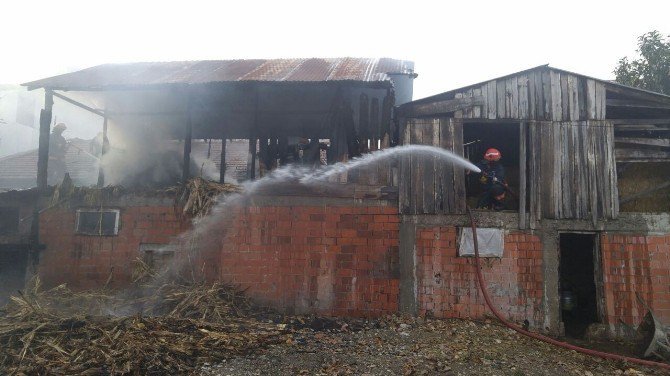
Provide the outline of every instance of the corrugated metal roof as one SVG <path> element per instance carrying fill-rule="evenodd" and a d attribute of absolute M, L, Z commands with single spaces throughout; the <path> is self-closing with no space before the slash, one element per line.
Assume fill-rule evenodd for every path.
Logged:
<path fill-rule="evenodd" d="M 331 81 L 350 81 L 373 82 L 386 81 L 390 79 L 388 73 L 413 73 L 414 64 L 410 61 L 392 59 L 348 58 L 273 59 L 202 61 L 159 62 L 147 62 L 120 64 L 104 64 L 79 71 L 22 84 L 31 88 L 42 87 L 67 90 L 109 88 L 138 87 L 153 85 L 178 84 L 197 84 L 223 82 L 258 81 L 269 82 L 308 82 Z"/>

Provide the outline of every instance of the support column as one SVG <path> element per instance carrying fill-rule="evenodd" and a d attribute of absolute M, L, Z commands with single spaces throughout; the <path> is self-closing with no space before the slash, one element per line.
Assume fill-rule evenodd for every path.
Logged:
<path fill-rule="evenodd" d="M 527 156 L 526 147 L 527 123 L 521 122 L 519 125 L 519 139 L 520 143 L 519 162 L 519 193 L 518 197 L 519 209 L 519 229 L 527 229 L 526 212 L 526 187 L 527 183 L 526 168 L 527 164 L 526 160 Z"/>
<path fill-rule="evenodd" d="M 108 141 L 107 137 L 108 127 L 108 119 L 106 115 L 103 119 L 103 135 L 102 139 L 101 152 L 98 163 L 99 167 L 99 171 L 97 185 L 99 187 L 104 187 L 104 172 L 102 167 L 102 163 L 103 157 L 106 153 L 108 149 Z"/>
<path fill-rule="evenodd" d="M 45 98 L 44 109 L 41 110 L 40 117 L 40 124 L 39 145 L 37 169 L 37 186 L 39 191 L 44 192 L 47 187 L 49 146 L 50 128 L 52 118 L 53 102 L 53 91 L 45 88 Z"/>
<path fill-rule="evenodd" d="M 563 334 L 560 325 L 559 274 L 558 275 L 559 257 L 559 234 L 556 228 L 545 225 L 540 234 L 542 244 L 543 264 L 542 262 L 543 272 L 543 284 L 544 288 L 543 295 L 544 325 L 544 330 L 552 334 L 557 335 Z"/>
<path fill-rule="evenodd" d="M 407 216 L 402 216 L 399 231 L 399 255 L 400 273 L 399 296 L 399 312 L 416 316 L 418 313 L 418 292 L 416 270 L 416 235 L 417 225 L 415 221 Z"/>
<path fill-rule="evenodd" d="M 227 141 L 226 137 L 221 139 L 222 144 L 221 148 L 220 165 L 220 177 L 219 181 L 221 184 L 225 183 L 226 161 L 226 147 Z"/>
<path fill-rule="evenodd" d="M 183 165 L 182 183 L 186 185 L 186 183 L 190 177 L 190 158 L 191 150 L 192 130 L 191 97 L 189 93 L 188 100 L 188 105 L 186 117 L 186 125 L 184 135 Z"/>
<path fill-rule="evenodd" d="M 247 166 L 248 167 L 248 171 L 247 175 L 250 180 L 254 180 L 255 178 L 256 160 L 256 138 L 251 137 L 249 140 L 249 158 Z"/>

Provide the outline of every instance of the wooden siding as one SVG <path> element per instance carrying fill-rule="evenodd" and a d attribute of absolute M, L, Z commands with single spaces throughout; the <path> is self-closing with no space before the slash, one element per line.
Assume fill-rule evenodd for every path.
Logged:
<path fill-rule="evenodd" d="M 496 80 L 488 81 L 479 87 L 469 88 L 454 94 L 455 99 L 480 98 L 484 101 L 481 105 L 475 105 L 462 111 L 462 117 L 466 119 L 474 119 L 478 118 L 494 120 L 499 119 L 517 119 L 521 120 L 560 121 L 605 120 L 606 90 L 604 83 L 596 80 L 550 69 L 539 69 Z"/>
<path fill-rule="evenodd" d="M 414 155 L 400 159 L 399 180 L 399 206 L 402 214 L 460 214 L 465 212 L 465 178 L 463 169 L 439 158 Z M 402 145 L 415 144 L 437 146 L 453 152 L 458 155 L 463 155 L 463 125 L 459 119 L 449 118 L 435 118 L 433 119 L 407 119 L 402 130 L 401 141 Z"/>
<path fill-rule="evenodd" d="M 531 225 L 542 218 L 561 219 L 591 219 L 595 221 L 604 218 L 617 218 L 619 210 L 615 160 L 612 146 L 614 137 L 612 122 L 602 121 L 578 121 L 574 122 L 530 122 L 529 127 L 529 159 L 528 164 L 530 195 L 530 211 Z"/>

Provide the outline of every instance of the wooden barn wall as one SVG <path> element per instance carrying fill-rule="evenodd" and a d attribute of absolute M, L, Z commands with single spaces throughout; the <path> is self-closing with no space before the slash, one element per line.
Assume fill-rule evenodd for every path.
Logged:
<path fill-rule="evenodd" d="M 561 219 L 590 219 L 594 221 L 604 218 L 616 218 L 619 212 L 616 170 L 613 148 L 613 127 L 610 121 L 530 122 L 528 129 L 528 143 L 529 157 L 528 166 L 530 197 L 530 208 L 531 224 L 542 218 Z"/>
<path fill-rule="evenodd" d="M 605 120 L 606 98 L 606 91 L 604 83 L 588 78 L 549 69 L 539 69 L 497 80 L 489 81 L 478 87 L 472 87 L 464 91 L 455 93 L 455 99 L 473 97 L 481 100 L 482 104 L 473 106 L 458 112 L 455 117 L 491 119 L 509 119 L 553 121 Z"/>
<path fill-rule="evenodd" d="M 400 159 L 399 175 L 399 206 L 402 214 L 460 214 L 465 212 L 465 178 L 464 169 L 437 157 L 425 156 L 417 154 Z M 406 145 L 410 144 L 429 145 L 440 147 L 453 152 L 458 155 L 463 156 L 463 125 L 461 120 L 452 118 L 437 118 L 429 119 L 407 119 L 401 132 L 401 144 Z"/>

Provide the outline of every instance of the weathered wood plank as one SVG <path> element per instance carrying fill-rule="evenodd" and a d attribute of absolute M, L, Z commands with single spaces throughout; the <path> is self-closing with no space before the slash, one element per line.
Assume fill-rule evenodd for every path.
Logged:
<path fill-rule="evenodd" d="M 497 115 L 497 111 L 496 108 L 497 104 L 496 93 L 496 81 L 489 81 L 486 85 L 486 95 L 487 111 L 487 115 L 488 119 L 496 119 Z"/>
<path fill-rule="evenodd" d="M 527 191 L 526 187 L 527 181 L 527 173 L 526 169 L 527 163 L 527 155 L 526 151 L 527 139 L 527 123 L 522 121 L 519 125 L 519 139 L 520 143 L 519 156 L 519 229 L 527 229 L 526 212 L 526 197 Z"/>
<path fill-rule="evenodd" d="M 570 103 L 569 99 L 568 78 L 568 74 L 561 74 L 561 116 L 563 120 L 570 120 Z"/>
<path fill-rule="evenodd" d="M 596 113 L 596 82 L 592 79 L 586 79 L 586 111 L 587 119 L 590 120 L 596 119 L 597 114 Z"/>
<path fill-rule="evenodd" d="M 532 120 L 536 120 L 536 84 L 535 79 L 536 73 L 532 72 L 528 74 L 528 108 L 529 106 L 528 118 Z"/>
<path fill-rule="evenodd" d="M 578 121 L 580 112 L 579 107 L 578 84 L 578 80 L 576 76 L 572 75 L 568 75 L 569 111 L 570 113 L 569 120 L 574 121 Z"/>
<path fill-rule="evenodd" d="M 670 161 L 670 151 L 665 151 L 645 149 L 629 149 L 615 148 L 615 157 L 617 162 L 663 162 Z"/>
<path fill-rule="evenodd" d="M 533 121 L 528 124 L 529 136 L 529 155 L 531 156 L 529 165 L 530 169 L 529 172 L 530 190 L 529 194 L 530 200 L 530 207 L 529 211 L 530 217 L 530 227 L 535 229 L 542 217 L 541 213 L 542 209 L 541 192 L 541 183 L 542 179 L 541 168 L 541 122 Z"/>
<path fill-rule="evenodd" d="M 606 117 L 606 89 L 604 83 L 598 81 L 595 88 L 596 90 L 596 119 L 600 120 L 604 120 Z"/>
<path fill-rule="evenodd" d="M 508 118 L 505 109 L 506 96 L 505 91 L 505 82 L 506 81 L 502 80 L 495 81 L 496 85 L 497 111 L 497 115 L 498 119 L 503 119 Z"/>
<path fill-rule="evenodd" d="M 423 191 L 422 187 L 423 167 L 421 163 L 421 156 L 412 156 L 411 163 L 412 176 L 410 188 L 411 192 L 410 200 L 411 212 L 413 214 L 419 214 L 423 212 Z M 423 144 L 423 129 L 426 119 L 417 119 L 414 123 L 411 132 L 411 144 Z"/>
<path fill-rule="evenodd" d="M 635 145 L 645 146 L 664 147 L 670 147 L 670 139 L 666 138 L 665 139 L 659 138 L 651 138 L 629 137 L 615 137 L 614 142 L 618 144 Z"/>
<path fill-rule="evenodd" d="M 442 162 L 444 163 L 444 183 L 443 204 L 445 213 L 455 213 L 455 195 L 454 174 L 453 165 Z M 440 145 L 443 148 L 450 151 L 454 151 L 454 125 L 452 119 L 446 118 L 441 121 Z"/>
<path fill-rule="evenodd" d="M 510 91 L 509 96 L 510 94 L 510 117 L 514 119 L 518 119 L 519 117 L 518 111 L 519 107 L 519 97 L 518 78 L 516 75 L 510 78 L 511 84 Z"/>
<path fill-rule="evenodd" d="M 473 105 L 472 110 L 471 118 L 481 118 L 482 116 L 482 111 L 483 103 L 485 100 L 486 96 L 481 94 L 483 94 L 481 88 L 474 88 L 472 91 L 472 97 L 481 97 L 482 99 L 482 104 L 478 105 Z"/>
<path fill-rule="evenodd" d="M 399 192 L 399 204 L 400 212 L 404 214 L 410 214 L 411 210 L 410 202 L 411 192 L 411 156 L 402 156 L 400 159 L 398 186 Z M 400 131 L 401 138 L 400 143 L 403 145 L 407 145 L 411 144 L 411 119 L 400 119 L 399 123 L 401 127 Z"/>
<path fill-rule="evenodd" d="M 505 118 L 513 118 L 512 115 L 512 89 L 513 83 L 512 78 L 507 78 L 504 83 L 505 83 Z"/>
<path fill-rule="evenodd" d="M 551 93 L 551 105 L 552 121 L 559 121 L 563 120 L 562 113 L 563 113 L 562 109 L 565 105 L 562 100 L 563 98 L 561 92 L 561 74 L 553 70 L 549 72 L 550 77 Z"/>
<path fill-rule="evenodd" d="M 547 70 L 542 70 L 541 73 L 542 81 L 543 101 L 542 105 L 543 113 L 543 120 L 552 120 L 552 103 L 553 99 L 551 87 L 551 81 L 550 72 Z"/>
<path fill-rule="evenodd" d="M 528 86 L 528 75 L 522 75 L 518 77 L 518 101 L 519 105 L 518 114 L 518 118 L 527 120 L 529 117 L 529 109 Z"/>
<path fill-rule="evenodd" d="M 466 206 L 465 175 L 464 170 L 462 167 L 451 164 L 454 172 L 454 213 L 458 214 L 462 214 L 466 212 Z M 453 119 L 449 121 L 453 124 L 453 152 L 457 155 L 463 157 L 464 153 L 463 136 L 463 123 L 461 119 Z"/>
<path fill-rule="evenodd" d="M 484 102 L 484 97 L 481 95 L 474 97 L 463 97 L 463 95 L 459 93 L 455 99 L 423 104 L 417 104 L 407 108 L 403 108 L 400 114 L 403 116 L 411 117 L 416 116 L 428 116 L 448 113 L 466 109 L 472 109 L 473 106 L 481 106 Z"/>
<path fill-rule="evenodd" d="M 423 174 L 422 178 L 423 190 L 422 194 L 423 198 L 423 213 L 427 214 L 431 214 L 435 213 L 435 177 L 436 173 L 435 168 L 436 162 L 434 156 L 423 156 L 422 160 Z M 439 119 L 433 119 L 432 121 L 427 123 L 423 130 L 422 140 L 424 145 L 429 145 L 433 146 L 437 143 L 439 146 Z"/>

